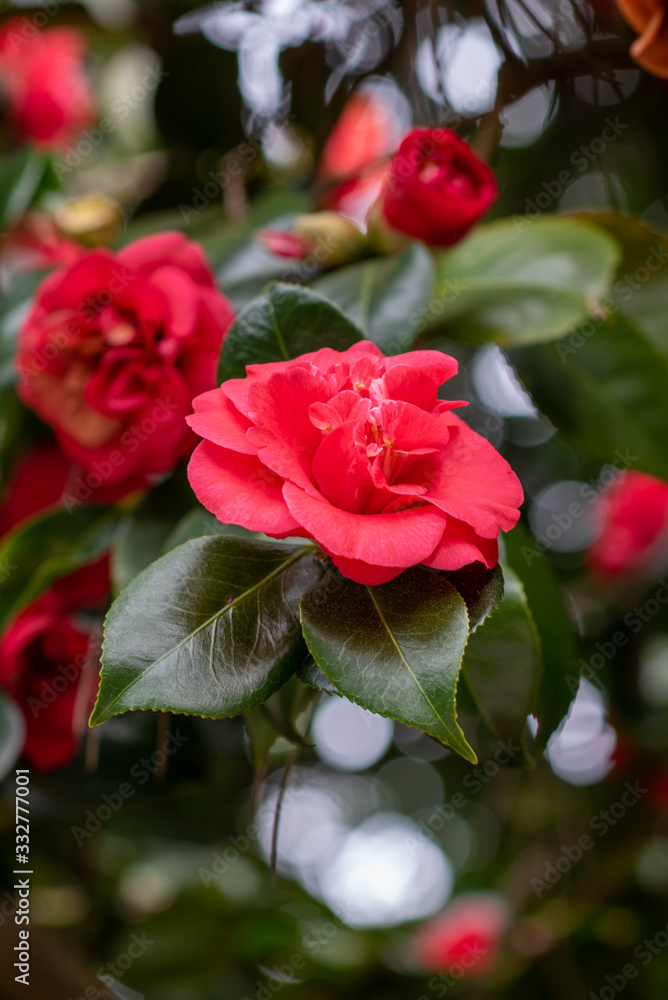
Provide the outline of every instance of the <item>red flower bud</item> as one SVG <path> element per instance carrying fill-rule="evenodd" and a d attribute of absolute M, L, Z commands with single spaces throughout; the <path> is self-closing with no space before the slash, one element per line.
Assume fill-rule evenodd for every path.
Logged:
<path fill-rule="evenodd" d="M 380 199 L 380 209 L 385 221 L 393 228 L 411 237 L 438 246 L 448 246 L 460 241 L 496 200 L 498 192 L 495 176 L 490 168 L 480 160 L 467 143 L 449 129 L 416 128 L 406 135 L 393 159 Z"/>

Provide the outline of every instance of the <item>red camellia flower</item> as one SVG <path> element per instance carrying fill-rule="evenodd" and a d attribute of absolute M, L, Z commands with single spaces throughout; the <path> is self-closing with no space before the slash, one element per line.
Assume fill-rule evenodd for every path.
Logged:
<path fill-rule="evenodd" d="M 200 247 L 175 231 L 141 239 L 115 254 L 102 249 L 82 253 L 79 259 L 48 276 L 39 286 L 33 306 L 20 332 L 16 362 L 20 378 L 18 391 L 23 401 L 53 428 L 61 448 L 73 460 L 108 484 L 123 481 L 140 472 L 145 476 L 167 472 L 194 447 L 195 440 L 184 420 L 194 396 L 214 386 L 219 348 L 233 318 L 233 308 L 215 286 L 213 275 Z"/>
<path fill-rule="evenodd" d="M 654 561 L 668 555 L 668 484 L 652 476 L 638 472 L 625 472 L 619 476 L 603 494 L 594 509 L 599 522 L 599 535 L 588 551 L 587 559 L 590 570 L 600 577 L 613 578 L 626 574 L 633 574 L 654 569 Z"/>
<path fill-rule="evenodd" d="M 450 571 L 479 560 L 490 568 L 497 563 L 497 535 L 515 525 L 523 493 L 516 475 L 491 445 L 450 411 L 462 403 L 437 400 L 438 387 L 457 372 L 456 360 L 437 351 L 418 351 L 386 358 L 374 344 L 363 341 L 343 353 L 326 348 L 290 361 L 248 366 L 246 379 L 233 379 L 194 400 L 195 413 L 188 422 L 205 440 L 197 447 L 189 466 L 190 483 L 201 502 L 220 519 L 279 538 L 296 535 L 314 539 L 344 575 L 360 583 L 378 584 L 393 579 L 407 567 L 420 563 Z"/>
<path fill-rule="evenodd" d="M 83 59 L 87 44 L 84 36 L 76 30 L 59 27 L 40 32 L 29 18 L 14 18 L 0 29 L 0 86 L 6 93 L 11 119 L 18 132 L 36 145 L 49 149 L 63 148 L 76 137 L 78 132 L 95 119 L 95 103 L 89 81 L 84 70 Z"/>
<path fill-rule="evenodd" d="M 380 213 L 392 228 L 409 236 L 437 246 L 448 246 L 458 242 L 493 204 L 498 193 L 495 177 L 491 169 L 479 159 L 467 143 L 449 129 L 415 128 L 405 136 L 394 158 L 380 197 Z"/>
<path fill-rule="evenodd" d="M 496 957 L 508 923 L 508 910 L 504 903 L 496 897 L 472 894 L 460 897 L 449 905 L 444 911 L 420 929 L 414 943 L 414 954 L 419 965 L 426 970 L 436 972 L 449 972 L 458 979 L 465 976 L 474 977 L 486 974 Z"/>
<path fill-rule="evenodd" d="M 22 710 L 26 721 L 26 735 L 23 753 L 38 770 L 48 771 L 65 765 L 76 752 L 80 733 L 76 715 L 84 721 L 91 707 L 95 691 L 97 652 L 93 648 L 96 626 L 83 612 L 102 612 L 109 591 L 109 565 L 106 557 L 61 579 L 36 601 L 21 612 L 9 626 L 0 641 L 0 682 Z M 91 653 L 88 678 L 84 670 Z"/>

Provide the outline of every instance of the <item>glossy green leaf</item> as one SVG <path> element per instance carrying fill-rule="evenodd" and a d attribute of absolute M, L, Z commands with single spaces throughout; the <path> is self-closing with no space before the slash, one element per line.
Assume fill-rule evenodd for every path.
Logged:
<path fill-rule="evenodd" d="M 597 227 L 584 222 L 556 216 L 546 216 L 533 221 L 523 218 L 507 219 L 480 226 L 466 239 L 442 256 L 438 262 L 436 288 L 427 312 L 430 325 L 438 329 L 446 323 L 450 337 L 480 341 L 492 340 L 502 345 L 532 344 L 554 339 L 584 319 L 609 291 L 620 255 L 618 246 L 611 236 Z"/>
<path fill-rule="evenodd" d="M 326 346 L 338 350 L 345 350 L 364 337 L 362 332 L 336 305 L 309 289 L 283 283 L 276 283 L 268 288 L 263 295 L 253 301 L 237 318 L 225 339 L 221 353 L 218 375 L 219 381 L 244 377 L 246 373 L 246 365 L 287 360 Z"/>
<path fill-rule="evenodd" d="M 0 689 L 0 781 L 5 777 L 20 755 L 23 747 L 25 736 L 25 720 L 21 711 L 14 701 Z"/>
<path fill-rule="evenodd" d="M 13 615 L 41 595 L 54 580 L 100 557 L 109 548 L 121 511 L 93 505 L 83 505 L 70 510 L 54 509 L 24 522 L 3 538 L 0 544 L 0 627 L 4 626 Z"/>
<path fill-rule="evenodd" d="M 469 631 L 474 632 L 494 612 L 503 597 L 504 589 L 504 580 L 501 568 L 498 564 L 491 570 L 486 569 L 481 563 L 475 562 L 456 571 L 438 573 L 456 588 L 466 603 L 469 620 Z"/>
<path fill-rule="evenodd" d="M 536 750 L 543 751 L 550 736 L 558 727 L 567 712 L 576 690 L 579 673 L 578 655 L 575 634 L 563 600 L 559 584 L 546 558 L 538 549 L 532 536 L 521 522 L 504 537 L 506 555 L 505 560 L 521 581 L 540 640 L 544 665 L 536 695 L 535 706 L 532 711 L 540 724 L 535 743 Z"/>
<path fill-rule="evenodd" d="M 344 578 L 335 570 L 330 570 L 323 580 L 301 599 L 302 626 L 309 649 L 316 662 L 336 688 L 353 701 L 375 712 L 419 729 L 456 750 L 469 761 L 476 759 L 457 722 L 456 695 L 460 665 L 468 635 L 468 617 L 465 603 L 455 588 L 443 578 L 420 567 L 413 567 L 391 582 L 375 587 L 362 586 Z"/>
<path fill-rule="evenodd" d="M 362 329 L 366 337 L 378 345 L 385 354 L 398 354 L 409 350 L 425 321 L 425 306 L 429 303 L 434 283 L 434 260 L 430 252 L 422 245 L 416 243 L 400 255 L 383 258 L 375 258 L 334 271 L 317 279 L 311 287 L 339 305 Z"/>
<path fill-rule="evenodd" d="M 227 536 L 205 537 L 186 542 L 151 565 L 119 595 L 106 619 L 100 691 L 90 724 L 100 723 L 114 715 L 134 709 L 154 709 L 218 718 L 235 716 L 261 702 L 282 685 L 304 661 L 305 650 L 300 631 L 297 608 L 301 594 L 319 579 L 321 572 L 310 545 L 297 546 L 255 542 Z"/>
<path fill-rule="evenodd" d="M 300 670 L 298 675 L 303 683 L 313 688 L 329 695 L 337 695 L 342 696 L 340 691 L 336 688 L 311 656 L 309 656 L 308 660 Z"/>
<path fill-rule="evenodd" d="M 504 567 L 504 596 L 489 620 L 470 637 L 463 662 L 462 675 L 468 686 L 478 713 L 476 730 L 487 729 L 481 739 L 474 738 L 474 728 L 464 725 L 467 734 L 480 756 L 490 756 L 500 741 L 510 748 L 516 765 L 525 760 L 528 731 L 527 716 L 534 711 L 542 669 L 541 645 L 522 585 L 518 577 L 508 567 Z M 488 750 L 489 736 L 496 742 Z"/>
<path fill-rule="evenodd" d="M 666 426 L 665 388 L 668 383 L 668 358 L 647 340 L 628 319 L 618 313 L 594 328 L 589 336 L 571 336 L 555 344 L 516 349 L 510 352 L 510 358 L 538 407 L 571 442 L 603 462 L 616 463 L 619 468 L 634 467 L 668 480 L 668 451 L 665 446 Z"/>

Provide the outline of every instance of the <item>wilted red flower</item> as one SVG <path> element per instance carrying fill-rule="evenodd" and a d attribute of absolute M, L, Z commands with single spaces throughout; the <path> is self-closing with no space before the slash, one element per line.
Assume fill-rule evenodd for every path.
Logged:
<path fill-rule="evenodd" d="M 390 227 L 413 238 L 438 246 L 448 246 L 461 240 L 497 199 L 498 189 L 493 171 L 476 155 L 468 144 L 449 129 L 415 128 L 405 136 L 393 160 L 379 200 L 379 212 Z"/>
<path fill-rule="evenodd" d="M 586 553 L 589 569 L 598 576 L 611 578 L 651 570 L 656 557 L 661 555 L 663 546 L 668 544 L 668 483 L 646 474 L 628 470 L 621 474 L 601 496 L 595 507 L 595 515 L 598 519 L 599 535 Z"/>
<path fill-rule="evenodd" d="M 65 147 L 95 116 L 95 102 L 83 61 L 87 45 L 85 37 L 75 29 L 55 27 L 41 32 L 28 17 L 10 19 L 0 30 L 0 86 L 6 93 L 12 123 L 18 132 L 36 145 L 50 150 Z"/>
<path fill-rule="evenodd" d="M 424 970 L 436 972 L 449 972 L 457 978 L 474 977 L 486 974 L 497 956 L 508 922 L 508 909 L 500 899 L 492 896 L 472 894 L 457 898 L 439 914 L 418 930 L 414 943 L 414 958 Z"/>
<path fill-rule="evenodd" d="M 624 19 L 640 36 L 631 46 L 630 55 L 640 66 L 652 74 L 663 79 L 668 79 L 668 27 L 667 8 L 665 0 L 615 0 Z"/>
<path fill-rule="evenodd" d="M 92 682 L 87 689 L 82 688 L 84 668 L 91 653 L 90 668 L 94 671 L 97 659 L 96 650 L 90 648 L 97 628 L 83 612 L 102 612 L 109 593 L 109 557 L 104 558 L 61 579 L 36 601 L 23 610 L 8 627 L 0 640 L 0 682 L 23 712 L 26 722 L 26 735 L 23 753 L 37 769 L 47 771 L 64 766 L 76 752 L 80 736 L 76 722 L 77 702 L 81 702 L 81 717 L 85 718 L 92 705 L 96 685 Z"/>
<path fill-rule="evenodd" d="M 65 454 L 108 484 L 124 481 L 139 473 L 145 477 L 169 471 L 196 443 L 184 420 L 194 396 L 214 386 L 221 342 L 234 317 L 232 307 L 218 289 L 201 248 L 176 231 L 142 238 L 115 254 L 103 249 L 83 253 L 78 260 L 48 276 L 38 288 L 32 308 L 20 332 L 16 363 L 20 378 L 18 389 L 21 399 L 52 427 Z"/>
<path fill-rule="evenodd" d="M 437 351 L 418 351 L 386 358 L 374 344 L 364 341 L 343 352 L 325 348 L 290 361 L 247 366 L 247 378 L 228 381 L 194 400 L 195 413 L 188 422 L 205 440 L 197 447 L 189 466 L 190 483 L 201 502 L 221 520 L 278 537 L 297 535 L 315 539 L 344 575 L 360 583 L 376 584 L 391 580 L 408 567 L 420 563 L 450 571 L 479 560 L 490 568 L 498 562 L 497 535 L 515 525 L 523 495 L 518 478 L 494 448 L 450 411 L 462 403 L 437 400 L 438 387 L 457 372 L 456 360 Z"/>

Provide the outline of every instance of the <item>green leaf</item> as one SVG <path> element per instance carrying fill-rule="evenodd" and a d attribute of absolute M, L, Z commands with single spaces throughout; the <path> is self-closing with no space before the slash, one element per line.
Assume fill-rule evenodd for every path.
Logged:
<path fill-rule="evenodd" d="M 120 524 L 112 547 L 111 570 L 114 592 L 118 593 L 125 587 L 144 569 L 163 554 L 167 540 L 176 529 L 184 513 L 192 505 L 192 495 L 189 488 L 185 491 L 176 477 L 172 477 L 147 493 Z M 198 534 L 212 533 L 203 531 Z"/>
<path fill-rule="evenodd" d="M 659 350 L 668 353 L 668 327 L 665 320 L 668 303 L 668 235 L 654 231 L 638 218 L 613 211 L 601 212 L 578 213 L 578 217 L 594 223 L 609 232 L 618 242 L 623 252 L 618 273 L 618 278 L 613 287 L 614 303 Z"/>
<path fill-rule="evenodd" d="M 362 331 L 335 305 L 311 290 L 288 284 L 276 283 L 268 288 L 263 295 L 256 299 L 239 315 L 226 337 L 222 348 L 218 373 L 219 383 L 231 378 L 245 378 L 247 365 L 288 360 L 324 347 L 345 350 L 364 337 Z"/>
<path fill-rule="evenodd" d="M 665 387 L 668 383 L 668 357 L 660 352 L 624 316 L 617 314 L 594 328 L 590 336 L 576 340 L 572 337 L 555 345 L 540 345 L 512 350 L 510 358 L 538 407 L 571 442 L 602 462 L 616 463 L 620 468 L 629 465 L 668 480 L 668 452 L 665 447 L 666 419 Z"/>
<path fill-rule="evenodd" d="M 420 567 L 413 567 L 391 582 L 375 587 L 363 586 L 342 577 L 332 569 L 320 583 L 304 595 L 301 602 L 302 628 L 310 651 L 316 662 L 336 688 L 351 700 L 372 711 L 419 729 L 454 749 L 473 763 L 476 758 L 456 720 L 456 694 L 459 669 L 468 635 L 468 617 L 465 603 L 455 588 L 443 578 Z"/>
<path fill-rule="evenodd" d="M 474 632 L 493 613 L 501 601 L 504 593 L 504 580 L 501 568 L 498 564 L 491 570 L 486 569 L 481 563 L 475 562 L 456 571 L 439 572 L 439 574 L 454 586 L 459 592 L 466 604 L 469 618 L 469 631 Z"/>
<path fill-rule="evenodd" d="M 297 610 L 300 595 L 320 578 L 321 569 L 313 557 L 313 547 L 254 542 L 232 537 L 202 537 L 181 545 L 147 568 L 117 597 L 106 619 L 100 691 L 90 724 L 94 725 L 123 712 L 136 709 L 171 711 L 217 718 L 235 716 L 261 702 L 284 683 L 302 663 L 306 652 L 301 638 Z"/>
<path fill-rule="evenodd" d="M 5 777 L 20 755 L 23 747 L 25 736 L 25 719 L 17 704 L 0 689 L 0 781 Z"/>
<path fill-rule="evenodd" d="M 228 251 L 217 269 L 217 280 L 222 291 L 229 298 L 236 310 L 241 310 L 251 300 L 258 296 L 269 282 L 286 279 L 294 270 L 294 263 L 288 259 L 279 257 L 271 253 L 262 246 L 257 237 L 253 234 L 238 242 Z"/>
<path fill-rule="evenodd" d="M 535 706 L 532 711 L 540 723 L 535 745 L 536 751 L 542 751 L 566 714 L 576 691 L 579 674 L 578 651 L 574 631 L 564 603 L 559 584 L 546 558 L 539 552 L 531 535 L 521 522 L 504 537 L 506 560 L 520 579 L 540 638 L 544 667 L 536 695 Z"/>
<path fill-rule="evenodd" d="M 488 732 L 496 741 L 510 742 L 525 759 L 531 759 L 526 750 L 528 733 L 527 718 L 534 710 L 542 669 L 541 645 L 521 582 L 511 569 L 504 567 L 504 591 L 503 598 L 489 620 L 470 637 L 464 658 L 462 674 L 466 681 L 478 712 L 477 726 L 465 725 L 466 732 L 480 756 L 491 756 L 499 745 L 489 746 Z M 482 729 L 483 722 L 489 731 L 474 739 L 474 731 Z"/>
<path fill-rule="evenodd" d="M 300 670 L 298 675 L 301 681 L 305 684 L 324 693 L 331 695 L 335 694 L 341 696 L 341 692 L 336 688 L 311 656 L 309 656 L 308 660 Z"/>
<path fill-rule="evenodd" d="M 425 308 L 429 303 L 434 283 L 434 261 L 432 255 L 423 245 L 415 243 L 402 254 L 384 258 L 376 258 L 334 271 L 317 279 L 311 287 L 333 301 L 359 325 L 366 337 L 378 345 L 385 354 L 398 354 L 409 350 L 424 323 Z"/>
<path fill-rule="evenodd" d="M 16 152 L 0 156 L 0 228 L 6 229 L 17 223 L 30 205 L 39 187 L 45 172 L 46 162 L 45 158 L 30 146 Z"/>
<path fill-rule="evenodd" d="M 164 542 L 161 555 L 188 541 L 207 535 L 223 534 L 248 539 L 267 540 L 267 536 L 258 532 L 252 532 L 240 526 L 223 524 L 212 514 L 199 504 L 182 517 L 173 529 Z M 303 545 L 303 538 L 299 541 Z"/>
<path fill-rule="evenodd" d="M 34 293 L 44 276 L 45 271 L 19 276 L 13 279 L 11 289 L 0 298 L 0 387 L 11 385 L 16 381 L 17 375 L 14 365 L 18 334 L 31 306 Z"/>
<path fill-rule="evenodd" d="M 90 505 L 78 507 L 72 510 L 54 509 L 21 523 L 18 527 L 5 536 L 0 544 L 0 628 L 4 627 L 15 614 L 42 594 L 54 580 L 100 557 L 109 547 L 121 512 L 116 509 Z"/>
<path fill-rule="evenodd" d="M 492 340 L 502 345 L 531 344 L 553 339 L 583 320 L 609 290 L 620 255 L 617 243 L 610 235 L 593 225 L 563 217 L 545 216 L 537 220 L 507 219 L 480 226 L 464 241 L 443 255 L 438 262 L 436 290 L 428 312 L 433 328 L 448 325 L 448 336 L 480 342 Z"/>

